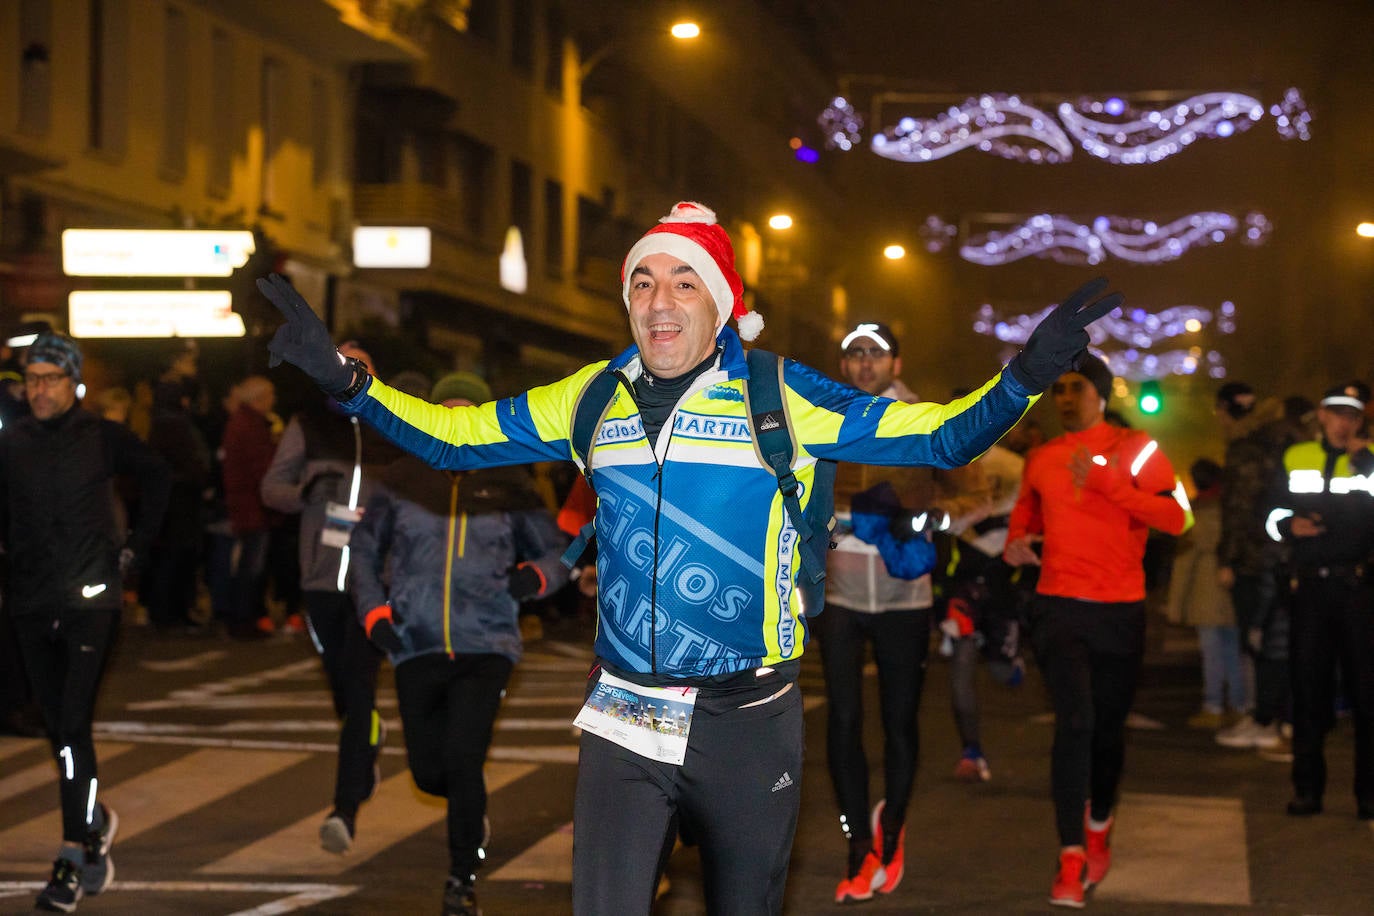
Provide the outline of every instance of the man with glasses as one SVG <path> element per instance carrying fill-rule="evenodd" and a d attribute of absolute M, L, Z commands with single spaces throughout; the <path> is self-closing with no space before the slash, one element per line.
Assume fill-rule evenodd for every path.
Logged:
<path fill-rule="evenodd" d="M 928 568 L 915 578 L 893 574 L 878 545 L 865 539 L 850 510 L 861 512 L 885 497 L 892 518 L 911 518 L 901 510 L 928 508 L 934 495 L 930 468 L 883 467 L 845 462 L 839 466 L 836 481 L 837 525 L 834 550 L 828 561 L 825 611 L 809 621 L 820 642 L 827 695 L 827 748 L 829 769 L 849 850 L 846 875 L 836 888 L 835 902 L 858 901 L 894 891 L 903 877 L 905 815 L 914 784 L 919 746 L 918 714 L 930 637 L 931 579 Z M 841 369 L 843 379 L 868 394 L 914 404 L 918 397 L 897 377 L 903 367 L 897 338 L 885 323 L 860 323 L 841 340 Z M 870 642 L 877 670 L 884 739 L 883 752 L 884 797 L 869 811 L 869 765 L 863 746 L 863 662 L 866 642 Z M 933 566 L 934 546 L 908 526 L 902 536 L 923 538 Z M 886 526 L 881 526 L 880 538 L 892 537 Z"/>
<path fill-rule="evenodd" d="M 170 488 L 170 472 L 165 462 L 125 427 L 76 407 L 81 394 L 82 353 L 67 336 L 45 331 L 27 350 L 23 378 L 31 413 L 0 431 L 0 530 L 9 567 L 8 602 L 27 674 L 39 703 L 58 768 L 63 834 L 50 881 L 37 898 L 38 909 L 71 913 L 83 895 L 101 893 L 114 877 L 109 851 L 119 824 L 114 812 L 98 800 L 96 760 L 92 737 L 93 706 L 104 663 L 117 627 L 125 574 L 144 559 L 162 521 Z M 138 484 L 138 510 L 128 538 L 113 517 L 112 478 L 125 473 Z"/>

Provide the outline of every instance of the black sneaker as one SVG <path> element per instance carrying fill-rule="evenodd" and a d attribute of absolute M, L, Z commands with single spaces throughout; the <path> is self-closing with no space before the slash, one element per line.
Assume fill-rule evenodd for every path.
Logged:
<path fill-rule="evenodd" d="M 454 876 L 450 876 L 447 880 L 445 887 L 442 916 L 481 916 L 481 911 L 478 905 L 475 891 L 472 884 L 466 883 Z"/>
<path fill-rule="evenodd" d="M 1321 799 L 1313 796 L 1298 795 L 1288 802 L 1286 810 L 1289 816 L 1300 817 L 1306 817 L 1320 814 L 1323 808 Z"/>
<path fill-rule="evenodd" d="M 83 845 L 84 851 L 84 862 L 81 869 L 81 888 L 86 895 L 96 895 L 105 890 L 114 879 L 115 869 L 109 853 L 119 825 L 118 815 L 102 803 L 99 806 L 103 813 L 103 825 L 101 829 L 89 831 Z"/>
<path fill-rule="evenodd" d="M 75 911 L 78 901 L 83 897 L 82 884 L 82 870 L 71 860 L 61 857 L 55 860 L 51 879 L 38 896 L 35 904 L 37 909 L 45 911 L 70 913 Z"/>

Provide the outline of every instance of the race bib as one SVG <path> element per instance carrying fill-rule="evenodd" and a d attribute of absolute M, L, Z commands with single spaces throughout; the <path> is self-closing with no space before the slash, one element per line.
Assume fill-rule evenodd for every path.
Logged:
<path fill-rule="evenodd" d="M 348 546 L 353 528 L 362 517 L 362 509 L 351 509 L 346 505 L 330 501 L 326 503 L 326 515 L 320 535 L 321 543 L 328 547 L 341 548 Z"/>
<path fill-rule="evenodd" d="M 649 759 L 679 765 L 683 763 L 698 689 L 689 687 L 645 687 L 616 677 L 603 669 L 596 685 L 574 720 L 574 725 L 626 748 Z"/>

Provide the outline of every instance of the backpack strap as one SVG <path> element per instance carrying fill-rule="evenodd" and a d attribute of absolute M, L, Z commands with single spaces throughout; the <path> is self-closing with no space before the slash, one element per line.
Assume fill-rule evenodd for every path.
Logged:
<path fill-rule="evenodd" d="M 574 408 L 570 434 L 570 445 L 583 467 L 582 473 L 589 486 L 595 491 L 591 470 L 591 456 L 597 434 L 612 403 L 621 376 L 607 368 L 593 377 L 580 394 Z M 583 525 L 577 536 L 564 553 L 561 560 L 567 568 L 573 569 L 595 536 L 594 518 Z"/>
<path fill-rule="evenodd" d="M 783 402 L 783 360 L 774 353 L 752 348 L 747 353 L 749 375 L 746 387 L 748 392 L 751 428 L 761 456 L 776 478 L 786 512 L 802 543 L 805 574 L 814 585 L 823 581 L 826 575 L 826 552 L 829 540 L 818 537 L 805 516 L 799 500 L 800 485 L 792 469 L 796 448 Z"/>

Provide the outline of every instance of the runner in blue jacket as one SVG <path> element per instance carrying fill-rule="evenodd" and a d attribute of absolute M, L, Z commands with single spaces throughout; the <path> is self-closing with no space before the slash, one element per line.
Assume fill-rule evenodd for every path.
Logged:
<path fill-rule="evenodd" d="M 484 856 L 486 795 L 482 772 L 503 690 L 520 655 L 519 602 L 555 592 L 569 577 L 559 559 L 568 541 L 535 490 L 527 467 L 506 467 L 455 472 L 434 469 L 407 455 L 387 467 L 349 541 L 354 560 L 349 579 L 361 622 L 372 640 L 388 652 L 392 663 L 410 770 L 421 791 L 446 798 L 450 865 L 443 910 L 444 916 L 476 916 L 475 875 Z M 491 400 L 485 381 L 470 373 L 455 373 L 438 380 L 430 400 L 453 408 Z"/>

